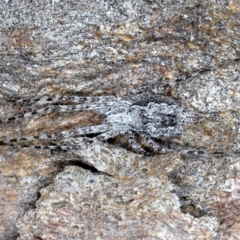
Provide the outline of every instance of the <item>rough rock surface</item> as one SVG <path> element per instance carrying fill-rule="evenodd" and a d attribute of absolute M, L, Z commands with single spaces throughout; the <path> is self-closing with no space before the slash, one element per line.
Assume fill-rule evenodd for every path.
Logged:
<path fill-rule="evenodd" d="M 188 124 L 181 136 L 166 144 L 175 149 L 167 154 L 156 154 L 150 157 L 138 155 L 130 151 L 123 136 L 107 143 L 93 142 L 85 138 L 77 139 L 81 147 L 70 152 L 55 152 L 39 149 L 25 149 L 20 146 L 0 145 L 0 194 L 0 239 L 183 239 L 240 239 L 240 113 L 240 64 L 240 3 L 236 0 L 207 1 L 203 0 L 165 1 L 95 1 L 57 0 L 31 1 L 7 0 L 0 3 L 0 118 L 11 117 L 28 107 L 28 100 L 37 97 L 76 94 L 80 96 L 101 96 L 116 95 L 127 99 L 130 95 L 150 89 L 175 98 L 179 105 L 204 116 L 200 122 Z M 0 143 L 6 136 L 21 137 L 38 135 L 42 132 L 52 134 L 60 130 L 99 124 L 104 117 L 90 111 L 67 114 L 54 112 L 38 118 L 24 119 L 16 124 L 0 122 Z M 27 100 L 22 106 L 16 105 L 14 100 L 21 97 Z"/>

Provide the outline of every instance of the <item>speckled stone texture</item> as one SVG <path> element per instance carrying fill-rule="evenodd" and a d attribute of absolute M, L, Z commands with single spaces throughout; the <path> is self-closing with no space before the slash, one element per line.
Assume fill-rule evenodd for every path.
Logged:
<path fill-rule="evenodd" d="M 35 235 L 45 239 L 157 239 L 192 239 L 193 234 L 198 239 L 213 239 L 216 235 L 216 231 L 218 224 L 216 218 L 204 217 L 196 219 L 189 215 L 184 214 L 180 210 L 179 202 L 175 194 L 171 194 L 171 185 L 167 184 L 168 175 L 174 165 L 169 163 L 169 159 L 159 158 L 140 162 L 137 167 L 137 171 L 130 168 L 131 173 L 128 173 L 124 178 L 110 177 L 103 174 L 96 174 L 74 167 L 67 168 L 60 174 L 55 179 L 53 184 L 41 191 L 41 200 L 37 202 L 37 211 L 31 210 L 23 217 L 18 225 L 22 237 L 19 239 L 33 239 Z"/>
<path fill-rule="evenodd" d="M 9 97 L 23 97 L 27 99 L 44 95 L 50 96 L 73 94 L 81 96 L 102 96 L 115 95 L 126 99 L 130 96 L 148 89 L 175 98 L 179 105 L 203 115 L 201 121 L 187 125 L 182 135 L 162 144 L 175 150 L 167 154 L 158 154 L 148 157 L 132 153 L 128 147 L 124 135 L 107 143 L 94 142 L 85 138 L 76 139 L 81 147 L 70 152 L 54 152 L 38 149 L 24 149 L 20 146 L 0 145 L 0 240 L 44 239 L 178 239 L 233 240 L 240 239 L 240 106 L 240 4 L 238 0 L 187 0 L 177 1 L 165 0 L 89 1 L 66 0 L 36 1 L 4 0 L 0 5 L 0 119 L 14 115 L 26 108 L 9 101 Z M 62 130 L 99 124 L 104 117 L 90 111 L 66 114 L 54 112 L 41 117 L 23 120 L 16 124 L 0 122 L 0 142 L 7 136 L 15 137 L 34 136 L 41 133 L 52 134 Z M 70 139 L 60 139 L 58 145 Z"/>

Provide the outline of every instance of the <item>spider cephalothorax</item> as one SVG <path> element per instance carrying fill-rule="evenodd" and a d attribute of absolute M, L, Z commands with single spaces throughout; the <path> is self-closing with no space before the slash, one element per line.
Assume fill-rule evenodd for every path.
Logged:
<path fill-rule="evenodd" d="M 62 131 L 52 135 L 41 134 L 36 138 L 41 139 L 56 140 L 64 138 L 75 138 L 92 134 L 97 135 L 94 140 L 106 140 L 121 135 L 127 135 L 129 138 L 129 142 L 134 151 L 141 153 L 145 153 L 141 145 L 137 140 L 136 136 L 138 135 L 147 142 L 147 143 L 152 150 L 158 152 L 166 152 L 166 149 L 162 149 L 153 139 L 167 140 L 181 133 L 186 122 L 190 120 L 194 117 L 194 114 L 187 112 L 172 99 L 168 97 L 157 95 L 149 92 L 147 93 L 139 94 L 127 100 L 115 96 L 89 97 L 67 96 L 57 97 L 50 101 L 66 101 L 69 103 L 56 105 L 51 103 L 46 107 L 41 107 L 33 112 L 29 111 L 23 115 L 18 115 L 18 118 L 26 116 L 31 117 L 37 116 L 48 113 L 52 111 L 64 112 L 92 110 L 100 113 L 104 115 L 104 120 L 100 125 L 78 128 L 71 130 Z M 8 138 L 5 143 L 13 142 L 13 140 Z M 25 137 L 24 140 L 32 140 L 32 138 Z M 15 139 L 16 143 L 22 141 L 21 139 Z M 60 148 L 66 149 L 66 146 L 60 146 Z"/>

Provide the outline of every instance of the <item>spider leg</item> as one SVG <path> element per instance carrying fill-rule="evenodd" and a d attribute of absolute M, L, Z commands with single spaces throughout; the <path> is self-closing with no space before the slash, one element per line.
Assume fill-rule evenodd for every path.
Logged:
<path fill-rule="evenodd" d="M 120 132 L 118 131 L 114 131 L 110 130 L 110 131 L 102 133 L 94 138 L 95 139 L 101 141 L 108 140 L 106 139 L 112 138 L 120 134 Z"/>
<path fill-rule="evenodd" d="M 82 104 L 68 105 L 61 105 L 55 106 L 57 105 L 51 105 L 43 108 L 37 109 L 39 110 L 34 111 L 34 113 L 40 115 L 44 114 L 48 114 L 52 112 L 63 112 L 78 111 L 82 111 L 91 110 L 96 111 L 102 113 L 104 113 L 107 109 L 111 107 L 111 103 L 107 103 L 103 104 L 99 103 L 90 103 L 84 104 L 86 103 L 80 103 Z M 31 114 L 30 112 L 29 115 Z"/>
<path fill-rule="evenodd" d="M 85 97 L 74 95 L 57 95 L 53 96 L 49 95 L 31 96 L 25 97 L 18 97 L 11 95 L 13 96 L 8 97 L 7 100 L 13 103 L 17 106 L 29 106 L 27 107 L 35 106 L 39 106 L 48 104 L 52 104 L 60 102 L 65 102 L 69 104 L 82 103 L 88 103 L 101 102 L 99 103 L 106 101 L 106 102 L 115 101 L 117 97 L 113 96 L 109 96 L 89 97 Z"/>
<path fill-rule="evenodd" d="M 170 150 L 160 147 L 160 146 L 157 142 L 153 140 L 149 134 L 145 133 L 141 133 L 140 135 L 143 139 L 144 140 L 146 141 L 147 145 L 151 147 L 154 151 L 154 152 L 163 153 L 168 153 L 169 151 Z"/>
<path fill-rule="evenodd" d="M 133 150 L 137 153 L 142 154 L 148 156 L 149 154 L 148 152 L 143 149 L 141 145 L 137 142 L 136 135 L 132 132 L 134 131 L 128 131 L 128 133 L 127 133 L 129 137 L 129 143 Z"/>
<path fill-rule="evenodd" d="M 69 151 L 73 150 L 78 149 L 78 146 L 76 145 L 62 145 L 58 146 L 60 145 L 55 145 L 49 144 L 51 145 L 33 145 L 21 146 L 24 149 L 34 149 L 56 151 L 62 150 L 63 151 Z M 14 146 L 18 146 L 20 145 L 11 145 Z"/>
<path fill-rule="evenodd" d="M 111 130 L 112 129 L 112 125 L 110 124 L 101 124 L 103 125 L 92 126 L 80 128 L 77 128 L 73 130 L 69 131 L 63 131 L 58 134 L 52 136 L 56 136 L 58 138 L 65 138 L 78 136 L 90 134 L 95 133 L 103 133 Z"/>
<path fill-rule="evenodd" d="M 181 121 L 186 122 L 190 122 L 195 123 L 196 121 L 196 123 L 204 119 L 205 117 L 204 115 L 200 113 L 188 112 L 184 112 L 183 115 L 183 120 Z"/>
<path fill-rule="evenodd" d="M 6 118 L 0 119 L 0 123 L 13 122 L 17 122 L 19 119 L 33 117 L 35 119 L 42 115 L 47 114 L 54 112 L 62 112 L 62 113 L 74 111 L 82 111 L 91 110 L 103 114 L 105 113 L 118 101 L 116 97 L 112 96 L 98 97 L 90 97 L 68 96 L 60 96 L 50 97 L 44 96 L 41 98 L 35 98 L 36 102 L 33 106 L 28 106 L 24 108 L 17 114 L 12 113 Z M 21 104 L 28 104 L 33 103 L 33 100 L 29 99 L 21 99 L 16 103 Z M 40 106 L 46 104 L 53 104 L 57 102 L 62 103 L 58 105 L 50 105 L 42 107 Z M 63 102 L 64 101 L 68 104 L 64 104 Z"/>
<path fill-rule="evenodd" d="M 33 117 L 33 120 L 35 120 L 39 117 L 43 115 L 48 114 L 54 112 L 59 112 L 64 113 L 74 111 L 81 111 L 92 110 L 100 113 L 104 113 L 110 108 L 107 106 L 103 106 L 93 105 L 75 104 L 77 105 L 59 105 L 57 106 L 53 105 L 38 109 L 39 110 L 33 110 L 25 113 L 21 113 L 16 115 L 11 116 L 11 115 L 7 118 L 2 119 L 1 118 L 0 123 L 4 123 L 11 122 L 13 123 L 18 121 L 23 118 L 28 118 Z"/>
<path fill-rule="evenodd" d="M 169 105 L 176 105 L 176 101 L 171 98 L 165 96 L 161 96 L 156 94 L 149 91 L 147 92 L 143 92 L 145 93 L 138 94 L 134 96 L 130 99 L 134 105 L 147 106 L 149 102 L 160 103 L 167 103 Z"/>
<path fill-rule="evenodd" d="M 73 130 L 67 131 L 63 131 L 56 134 L 42 134 L 38 136 L 32 137 L 33 136 L 22 138 L 6 139 L 2 141 L 4 144 L 15 143 L 23 143 L 27 141 L 38 140 L 53 140 L 61 138 L 67 138 L 72 137 L 81 136 L 94 133 L 103 133 L 111 130 L 112 129 L 112 125 L 110 124 L 101 124 L 103 125 L 91 126 L 81 128 L 77 128 Z"/>

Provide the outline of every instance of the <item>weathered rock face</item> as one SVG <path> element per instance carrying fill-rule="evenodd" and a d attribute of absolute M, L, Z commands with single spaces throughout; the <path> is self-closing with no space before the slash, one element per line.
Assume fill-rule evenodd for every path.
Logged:
<path fill-rule="evenodd" d="M 104 175 L 97 175 L 87 171 L 74 167 L 67 168 L 60 174 L 55 179 L 54 183 L 50 186 L 41 191 L 41 199 L 37 204 L 37 210 L 30 210 L 20 221 L 18 226 L 22 239 L 33 239 L 34 235 L 39 236 L 44 239 L 159 239 L 192 239 L 193 234 L 198 239 L 212 239 L 217 235 L 215 231 L 218 227 L 217 218 L 205 217 L 195 219 L 191 216 L 185 214 L 180 211 L 179 201 L 175 194 L 170 193 L 171 186 L 167 184 L 168 171 L 172 170 L 173 165 L 169 163 L 169 159 L 159 158 L 139 162 L 137 170 L 129 169 L 133 171 L 122 178 L 111 177 Z"/>
<path fill-rule="evenodd" d="M 240 239 L 240 173 L 240 131 L 239 127 L 240 85 L 239 81 L 240 73 L 239 61 L 240 57 L 240 5 L 239 1 L 193 1 L 111 1 L 19 1 L 3 1 L 0 6 L 0 46 L 1 50 L 0 67 L 0 177 L 1 181 L 0 224 L 0 239 L 229 239 Z M 107 143 L 95 142 L 88 138 L 60 139 L 53 144 L 59 146 L 77 141 L 79 147 L 68 151 L 52 151 L 45 149 L 24 149 L 24 145 L 51 145 L 51 141 L 38 140 L 12 145 L 3 144 L 4 139 L 34 137 L 42 133 L 51 134 L 66 130 L 101 124 L 105 116 L 94 111 L 70 112 L 50 112 L 41 116 L 36 115 L 15 119 L 21 112 L 27 116 L 29 110 L 42 106 L 47 107 L 55 96 L 105 96 L 114 95 L 128 100 L 129 96 L 151 89 L 158 94 L 172 97 L 184 108 L 202 115 L 201 121 L 187 124 L 180 136 L 159 143 L 172 149 L 171 153 L 153 155 L 148 157 L 133 153 L 126 143 L 127 136 L 121 136 Z M 53 102 L 54 107 L 63 103 Z M 144 139 L 137 139 L 144 146 Z"/>

